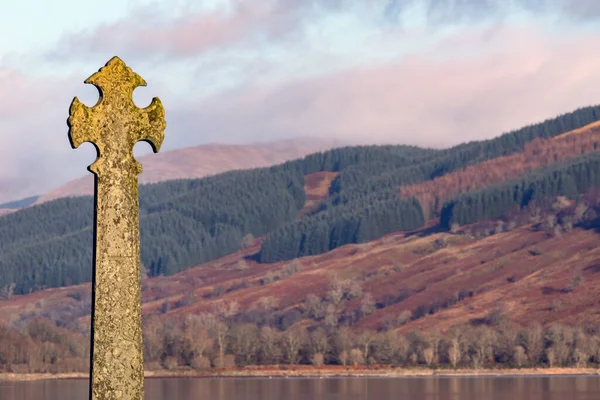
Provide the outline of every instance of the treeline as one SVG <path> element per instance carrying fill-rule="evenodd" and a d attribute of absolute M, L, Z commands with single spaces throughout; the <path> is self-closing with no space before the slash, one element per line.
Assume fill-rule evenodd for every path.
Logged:
<path fill-rule="evenodd" d="M 438 177 L 450 172 L 487 160 L 523 151 L 526 144 L 537 138 L 550 138 L 600 120 L 600 106 L 593 106 L 583 108 L 510 132 L 489 140 L 471 142 L 452 147 L 432 154 L 417 165 L 396 165 L 383 161 L 376 160 L 371 163 L 362 163 L 345 169 L 332 184 L 333 193 L 340 193 L 344 191 L 363 192 L 379 188 L 389 188 L 418 183 Z"/>
<path fill-rule="evenodd" d="M 267 263 L 286 260 L 323 253 L 347 244 L 367 242 L 396 231 L 417 229 L 425 223 L 424 215 L 419 202 L 415 199 L 400 200 L 394 192 L 383 192 L 387 195 L 380 194 L 369 196 L 354 202 L 339 206 L 306 218 L 288 224 L 270 233 L 262 244 L 259 256 L 260 261 Z"/>
<path fill-rule="evenodd" d="M 538 138 L 527 144 L 522 152 L 516 153 L 509 156 L 500 157 L 448 174 L 420 184 L 401 187 L 400 191 L 403 196 L 410 197 L 416 197 L 420 202 L 426 215 L 438 215 L 444 203 L 453 199 L 461 193 L 483 188 L 490 185 L 495 185 L 521 176 L 538 167 L 562 161 L 598 150 L 600 146 L 600 126 L 592 128 L 588 131 L 553 139 L 546 139 Z"/>
<path fill-rule="evenodd" d="M 182 325 L 161 323 L 156 319 L 147 321 L 144 336 L 145 360 L 150 368 L 174 369 L 184 367 L 199 369 L 209 369 L 215 367 L 241 367 L 251 365 L 306 364 L 318 367 L 324 365 L 392 365 L 398 367 L 428 366 L 433 367 L 469 367 L 478 368 L 501 367 L 547 367 L 570 366 L 583 367 L 600 365 L 600 331 L 599 327 L 583 326 L 577 327 L 554 325 L 543 328 L 538 324 L 522 327 L 506 322 L 494 326 L 482 325 L 465 330 L 458 327 L 450 329 L 447 333 L 413 331 L 405 335 L 399 334 L 396 330 L 382 331 L 363 330 L 357 331 L 344 326 L 328 328 L 318 327 L 310 329 L 297 324 L 283 332 L 268 326 L 260 327 L 252 323 L 228 325 L 208 313 L 200 316 L 189 316 Z"/>
<path fill-rule="evenodd" d="M 141 259 L 150 276 L 173 274 L 182 270 L 229 254 L 239 249 L 244 235 L 249 233 L 255 236 L 264 235 L 293 220 L 305 202 L 304 175 L 322 170 L 338 170 L 354 163 L 366 162 L 375 159 L 396 159 L 408 164 L 434 151 L 408 146 L 360 146 L 334 150 L 315 154 L 277 166 L 244 171 L 234 171 L 207 178 L 190 180 L 177 180 L 140 186 L 140 213 Z M 20 294 L 47 288 L 81 283 L 91 280 L 93 204 L 91 196 L 59 199 L 19 211 L 0 218 L 0 288 L 10 289 L 11 293 Z"/>
<path fill-rule="evenodd" d="M 151 275 L 170 274 L 237 251 L 245 234 L 262 235 L 293 219 L 304 204 L 303 176 L 275 169 L 261 169 L 224 174 L 217 177 L 186 181 L 176 181 L 142 186 L 140 192 L 141 261 Z M 61 199 L 36 206 L 0 218 L 0 288 L 14 283 L 14 293 L 18 294 L 49 287 L 75 284 L 91 280 L 93 204 L 91 198 Z"/>
<path fill-rule="evenodd" d="M 481 220 L 498 219 L 504 216 L 509 212 L 519 211 L 533 202 L 562 195 L 572 199 L 586 192 L 591 188 L 600 186 L 600 153 L 591 153 L 562 163 L 543 167 L 535 170 L 521 179 L 511 181 L 495 186 L 462 194 L 455 199 L 444 204 L 442 208 L 440 219 L 440 225 L 445 228 L 449 228 L 455 224 L 459 225 L 470 224 Z"/>
<path fill-rule="evenodd" d="M 558 135 L 596 121 L 600 116 L 600 107 L 589 107 L 485 141 L 468 143 L 445 150 L 424 154 L 420 162 L 408 164 L 392 163 L 387 160 L 376 160 L 351 165 L 342 171 L 332 184 L 332 193 L 316 214 L 299 221 L 291 222 L 268 235 L 261 248 L 260 262 L 273 262 L 293 259 L 299 257 L 324 253 L 343 245 L 373 240 L 395 231 L 416 229 L 422 226 L 430 212 L 430 203 L 424 211 L 420 202 L 410 197 L 400 200 L 398 187 L 427 181 L 481 161 L 522 151 L 529 142 Z"/>
<path fill-rule="evenodd" d="M 145 318 L 143 332 L 145 369 L 151 370 L 191 368 L 198 370 L 209 370 L 215 368 L 231 368 L 258 365 L 312 365 L 317 368 L 326 365 L 360 366 L 365 365 L 390 365 L 394 367 L 465 367 L 469 368 L 526 367 L 600 367 L 600 328 L 592 325 L 573 326 L 553 325 L 545 327 L 535 323 L 525 326 L 519 326 L 505 321 L 494 325 L 480 325 L 467 330 L 457 327 L 449 329 L 446 333 L 413 331 L 403 335 L 395 331 L 352 330 L 347 327 L 328 327 L 307 328 L 297 324 L 284 331 L 268 326 L 260 326 L 250 323 L 229 323 L 212 314 L 189 315 L 182 323 L 166 323 L 155 317 Z M 69 334 L 45 320 L 41 319 L 30 322 L 22 331 L 0 325 L 0 371 L 18 373 L 63 372 L 89 372 L 89 336 Z"/>
<path fill-rule="evenodd" d="M 378 228 L 372 228 L 373 235 L 366 240 L 376 239 L 390 232 L 386 229 L 391 225 L 396 227 L 396 231 L 413 229 L 423 226 L 412 222 L 426 219 L 425 215 L 429 216 L 429 209 L 424 210 L 411 198 L 393 201 L 378 201 L 384 194 L 397 193 L 398 187 L 424 182 L 482 161 L 523 151 L 526 144 L 536 139 L 553 137 L 596 121 L 600 118 L 600 107 L 595 106 L 580 109 L 564 115 L 502 135 L 498 138 L 459 145 L 449 149 L 424 154 L 420 162 L 407 164 L 391 163 L 386 160 L 376 160 L 352 165 L 342 171 L 333 182 L 329 198 L 321 207 L 316 215 L 309 217 L 305 220 L 291 223 L 270 234 L 261 247 L 260 261 L 268 262 L 293 259 L 297 257 L 322 253 L 348 243 L 360 243 L 360 238 L 356 235 L 358 222 L 370 218 L 374 221 L 380 221 L 395 213 L 393 208 L 386 211 L 377 211 L 382 217 L 375 217 L 373 211 L 363 211 L 367 218 L 362 218 L 361 211 L 354 205 L 367 203 L 371 205 L 371 210 L 380 209 L 401 203 L 406 211 L 406 218 L 396 219 L 392 216 L 389 224 L 380 224 Z M 339 241 L 337 232 L 343 232 L 343 239 Z M 307 244 L 307 240 L 317 237 L 315 245 L 314 240 Z M 329 238 L 324 238 L 329 232 Z"/>
<path fill-rule="evenodd" d="M 89 371 L 90 343 L 89 338 L 78 334 L 74 334 L 64 329 L 59 328 L 47 320 L 40 318 L 31 322 L 22 329 L 17 329 L 4 324 L 0 324 L 0 368 L 3 372 L 26 373 L 61 373 Z"/>

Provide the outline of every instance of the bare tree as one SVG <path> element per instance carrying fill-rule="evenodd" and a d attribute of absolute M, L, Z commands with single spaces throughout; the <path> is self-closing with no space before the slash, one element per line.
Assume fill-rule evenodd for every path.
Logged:
<path fill-rule="evenodd" d="M 584 282 L 584 280 L 583 275 L 581 270 L 577 270 L 575 271 L 574 271 L 569 280 L 569 284 L 567 288 L 567 291 L 572 291 L 576 289 L 581 286 Z"/>
<path fill-rule="evenodd" d="M 453 367 L 455 368 L 460 361 L 462 356 L 461 341 L 458 335 L 455 334 L 450 338 L 447 349 L 447 353 L 448 359 Z"/>
<path fill-rule="evenodd" d="M 575 348 L 573 352 L 573 357 L 577 368 L 581 368 L 587 366 L 588 359 L 589 357 L 585 352 L 578 348 Z"/>
<path fill-rule="evenodd" d="M 519 345 L 518 345 L 514 347 L 513 352 L 513 359 L 516 365 L 520 368 L 526 361 L 526 356 L 525 351 L 523 347 Z"/>
<path fill-rule="evenodd" d="M 328 304 L 326 311 L 325 320 L 325 324 L 330 327 L 334 327 L 338 325 L 339 316 L 337 308 L 332 304 Z"/>
<path fill-rule="evenodd" d="M 237 314 L 239 310 L 239 304 L 234 300 L 221 300 L 213 303 L 213 309 L 216 316 L 222 319 L 228 318 Z"/>
<path fill-rule="evenodd" d="M 265 297 L 260 297 L 257 302 L 257 307 L 265 311 L 271 311 L 277 308 L 279 304 L 279 300 L 276 298 L 272 296 L 263 296 Z"/>
<path fill-rule="evenodd" d="M 554 367 L 555 363 L 555 356 L 554 351 L 552 348 L 548 348 L 545 352 L 547 363 L 548 361 L 548 365 L 550 368 Z"/>
<path fill-rule="evenodd" d="M 429 347 L 423 350 L 423 357 L 425 362 L 427 366 L 431 366 L 433 364 L 434 358 L 434 352 L 433 348 Z"/>
<path fill-rule="evenodd" d="M 311 293 L 312 294 L 308 294 L 304 302 L 303 307 L 304 311 L 311 317 L 318 320 L 325 316 L 325 308 L 323 304 L 322 299 L 316 295 Z"/>
<path fill-rule="evenodd" d="M 311 358 L 311 363 L 315 366 L 319 367 L 324 365 L 324 357 L 323 353 L 315 353 Z"/>
<path fill-rule="evenodd" d="M 232 351 L 236 355 L 239 362 L 238 364 L 242 366 L 249 365 L 255 363 L 259 348 L 258 331 L 257 325 L 246 323 L 242 324 L 234 325 L 231 334 L 231 339 Z"/>
<path fill-rule="evenodd" d="M 211 335 L 214 340 L 217 347 L 218 357 L 218 363 L 222 364 L 224 361 L 225 354 L 227 343 L 227 337 L 229 329 L 227 325 L 223 322 L 217 321 L 211 328 L 209 331 Z"/>
<path fill-rule="evenodd" d="M 338 355 L 338 359 L 341 365 L 342 364 L 344 366 L 348 365 L 349 359 L 349 352 L 345 350 Z"/>
<path fill-rule="evenodd" d="M 310 351 L 312 355 L 319 353 L 323 355 L 327 354 L 329 347 L 329 343 L 327 334 L 323 328 L 319 327 L 310 333 L 310 338 L 309 343 L 310 347 Z"/>
<path fill-rule="evenodd" d="M 375 309 L 375 302 L 372 297 L 370 293 L 366 293 L 361 302 L 360 312 L 361 312 L 362 317 L 364 317 L 370 315 Z"/>
<path fill-rule="evenodd" d="M 141 280 L 144 281 L 148 278 L 148 270 L 145 265 L 141 264 L 140 266 L 140 270 Z"/>
<path fill-rule="evenodd" d="M 343 326 L 337 330 L 335 337 L 335 351 L 337 355 L 338 359 L 342 365 L 346 365 L 348 361 L 349 352 L 353 346 L 354 339 L 352 333 L 348 327 Z M 344 358 L 344 360 L 341 359 Z"/>
<path fill-rule="evenodd" d="M 432 350 L 433 353 L 431 362 L 427 365 L 436 364 L 439 362 L 439 350 L 441 339 L 441 334 L 438 330 L 434 330 L 426 335 L 425 339 L 427 343 Z"/>
<path fill-rule="evenodd" d="M 294 365 L 298 364 L 300 350 L 306 341 L 306 332 L 305 328 L 296 326 L 289 329 L 283 333 L 282 340 L 282 345 L 286 360 L 289 364 Z"/>
<path fill-rule="evenodd" d="M 16 285 L 14 282 L 10 282 L 12 283 L 6 285 L 0 289 L 0 298 L 8 300 L 12 298 Z"/>
<path fill-rule="evenodd" d="M 253 241 L 254 241 L 254 236 L 250 233 L 248 233 L 243 237 L 241 245 L 241 249 L 245 249 L 251 246 Z"/>
<path fill-rule="evenodd" d="M 244 260 L 243 258 L 238 261 L 237 262 L 234 267 L 236 271 L 245 271 L 249 269 L 250 267 L 245 259 Z"/>
<path fill-rule="evenodd" d="M 399 326 L 405 325 L 406 324 L 411 321 L 412 317 L 412 312 L 409 310 L 403 310 L 398 316 L 398 317 L 397 321 Z"/>
<path fill-rule="evenodd" d="M 277 364 L 281 358 L 280 349 L 278 343 L 279 339 L 279 335 L 277 331 L 272 328 L 268 326 L 261 327 L 259 338 L 260 342 L 260 359 L 263 364 Z"/>
<path fill-rule="evenodd" d="M 143 322 L 145 322 L 142 332 L 143 334 L 144 356 L 144 361 L 147 362 L 158 361 L 163 351 L 163 337 L 162 328 L 163 324 L 160 322 L 159 318 L 155 316 L 151 316 Z"/>
<path fill-rule="evenodd" d="M 336 306 L 336 307 L 340 305 L 343 299 L 344 295 L 344 291 L 342 285 L 336 280 L 332 280 L 330 288 L 328 292 L 328 299 L 332 304 Z"/>
<path fill-rule="evenodd" d="M 532 324 L 526 332 L 524 345 L 528 358 L 533 365 L 537 365 L 541 358 L 543 354 L 544 348 L 544 342 L 542 326 L 537 322 Z"/>
<path fill-rule="evenodd" d="M 358 337 L 357 343 L 361 348 L 365 363 L 370 363 L 371 347 L 374 342 L 376 338 L 375 333 L 369 330 L 364 330 Z"/>
<path fill-rule="evenodd" d="M 363 355 L 361 350 L 357 348 L 355 348 L 350 351 L 349 356 L 349 361 L 352 365 L 356 367 L 356 366 L 361 365 L 365 363 L 365 359 Z"/>
<path fill-rule="evenodd" d="M 199 357 L 203 357 L 205 349 L 212 345 L 212 340 L 209 335 L 208 329 L 202 325 L 202 320 L 199 316 L 193 315 L 188 315 L 184 320 L 182 331 L 179 337 L 178 344 L 178 352 L 184 364 L 191 365 L 194 360 L 197 365 L 203 364 Z"/>
<path fill-rule="evenodd" d="M 356 298 L 361 296 L 363 292 L 363 290 L 359 282 L 353 280 L 351 281 L 347 281 L 345 287 L 345 292 L 348 299 L 351 299 Z"/>

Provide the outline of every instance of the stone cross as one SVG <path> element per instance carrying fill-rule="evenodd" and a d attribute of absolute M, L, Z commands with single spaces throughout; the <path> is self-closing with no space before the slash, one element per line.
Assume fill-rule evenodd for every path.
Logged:
<path fill-rule="evenodd" d="M 133 158 L 133 146 L 140 141 L 148 142 L 156 154 L 159 150 L 164 138 L 165 123 L 163 106 L 158 98 L 154 98 L 148 107 L 141 109 L 134 104 L 132 96 L 134 89 L 140 86 L 146 86 L 146 82 L 118 57 L 113 57 L 108 63 L 84 82 L 96 86 L 99 92 L 99 101 L 92 107 L 87 107 L 75 97 L 71 104 L 67 123 L 69 127 L 69 137 L 72 148 L 77 149 L 83 142 L 91 142 L 96 148 L 98 155 L 96 161 L 87 168 L 95 177 L 94 266 L 93 270 L 90 396 L 91 400 L 142 400 L 144 396 L 144 380 L 142 334 L 138 180 L 143 167 Z"/>

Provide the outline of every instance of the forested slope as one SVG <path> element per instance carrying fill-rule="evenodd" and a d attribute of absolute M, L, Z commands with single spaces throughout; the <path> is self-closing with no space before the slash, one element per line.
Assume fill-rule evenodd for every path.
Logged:
<path fill-rule="evenodd" d="M 414 229 L 422 225 L 429 210 L 425 209 L 412 197 L 398 200 L 398 187 L 425 182 L 486 160 L 504 157 L 523 151 L 527 144 L 535 140 L 554 137 L 571 130 L 581 128 L 582 124 L 594 123 L 600 116 L 600 108 L 589 107 L 505 134 L 494 139 L 468 143 L 434 153 L 424 158 L 422 162 L 409 165 L 378 160 L 356 164 L 342 170 L 333 183 L 330 197 L 317 214 L 300 221 L 293 221 L 268 235 L 263 244 L 260 254 L 261 261 L 268 262 L 287 260 L 300 256 L 319 254 L 349 243 L 357 243 L 375 239 L 393 231 Z M 580 145 L 577 140 L 570 140 L 570 144 Z M 588 151 L 594 150 L 594 146 L 587 146 Z M 378 209 L 374 204 L 382 204 Z"/>
<path fill-rule="evenodd" d="M 444 203 L 451 200 L 461 193 L 479 189 L 513 179 L 542 166 L 560 162 L 585 154 L 596 151 L 600 148 L 600 123 L 593 123 L 581 129 L 575 134 L 568 134 L 549 139 L 538 138 L 527 144 L 522 152 L 496 158 L 470 166 L 464 169 L 415 185 L 404 186 L 400 188 L 401 195 L 407 197 L 415 197 L 419 200 L 427 215 L 438 215 Z"/>
<path fill-rule="evenodd" d="M 440 221 L 441 226 L 447 228 L 454 224 L 462 225 L 490 219 L 498 219 L 505 216 L 512 211 L 522 209 L 529 206 L 533 203 L 558 196 L 564 196 L 573 199 L 595 187 L 600 187 L 600 153 L 595 152 L 561 163 L 542 167 L 533 171 L 522 178 L 461 195 L 455 199 L 446 203 L 442 209 Z"/>
<path fill-rule="evenodd" d="M 244 235 L 267 236 L 258 257 L 264 263 L 326 252 L 345 244 L 373 240 L 393 231 L 417 229 L 427 222 L 421 204 L 415 198 L 399 196 L 398 186 L 423 182 L 483 161 L 522 151 L 526 144 L 537 138 L 550 138 L 600 119 L 600 107 L 589 107 L 485 141 L 467 143 L 446 150 L 423 149 L 411 146 L 363 146 L 340 148 L 310 155 L 302 159 L 267 168 L 230 172 L 202 179 L 172 181 L 140 186 L 140 214 L 142 262 L 150 275 L 171 274 L 239 250 Z M 92 200 L 89 196 L 48 202 L 0 218 L 0 287 L 15 283 L 15 293 L 24 293 L 43 288 L 73 284 L 91 280 L 92 230 Z M 298 212 L 305 205 L 304 176 L 323 171 L 340 172 L 332 185 L 329 196 L 315 213 L 297 219 Z"/>
<path fill-rule="evenodd" d="M 436 151 L 406 146 L 365 146 L 340 149 L 310 155 L 305 158 L 273 167 L 242 171 L 234 171 L 203 179 L 170 181 L 140 186 L 140 225 L 142 262 L 150 275 L 171 274 L 239 250 L 244 235 L 261 236 L 294 219 L 305 202 L 304 175 L 325 170 L 334 171 L 354 164 L 379 159 L 400 159 L 400 163 L 410 164 Z M 93 204 L 91 196 L 60 199 L 31 207 L 0 218 L 0 288 L 15 283 L 14 293 L 25 293 L 44 288 L 74 284 L 91 280 Z"/>

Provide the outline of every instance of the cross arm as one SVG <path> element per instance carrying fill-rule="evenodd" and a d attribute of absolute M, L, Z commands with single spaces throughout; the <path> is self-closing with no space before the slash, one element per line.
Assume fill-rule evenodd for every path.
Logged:
<path fill-rule="evenodd" d="M 162 145 L 164 138 L 164 131 L 166 127 L 165 113 L 161 100 L 155 97 L 151 101 L 150 105 L 140 110 L 143 117 L 137 120 L 141 123 L 136 127 L 137 135 L 137 141 L 143 141 L 150 144 L 154 153 L 157 153 Z"/>
<path fill-rule="evenodd" d="M 98 145 L 99 137 L 99 131 L 97 128 L 98 123 L 93 116 L 93 109 L 81 103 L 76 96 L 72 101 L 67 122 L 69 129 L 68 135 L 70 143 L 73 149 L 78 148 L 82 143 L 89 142 L 96 146 Z"/>

